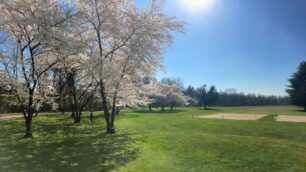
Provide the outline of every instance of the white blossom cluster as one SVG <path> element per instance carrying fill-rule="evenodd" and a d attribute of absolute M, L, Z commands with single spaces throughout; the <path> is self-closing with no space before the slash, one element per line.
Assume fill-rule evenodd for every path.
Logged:
<path fill-rule="evenodd" d="M 90 92 L 95 91 L 94 95 L 111 108 L 115 106 L 126 107 L 135 107 L 147 105 L 152 102 L 147 93 L 150 87 L 154 93 L 161 92 L 161 95 L 171 97 L 182 102 L 186 101 L 176 86 L 147 86 L 142 82 L 142 78 L 147 76 L 154 77 L 157 69 L 162 67 L 162 54 L 171 44 L 173 40 L 173 32 L 183 32 L 183 23 L 177 21 L 172 17 L 161 12 L 164 3 L 153 0 L 148 9 L 139 9 L 132 0 L 77 0 L 64 2 L 60 0 L 0 0 L 0 27 L 1 35 L 0 58 L 1 84 L 10 85 L 17 99 L 15 103 L 22 106 L 25 110 L 34 109 L 38 110 L 45 104 L 51 104 L 54 110 L 58 107 L 55 100 L 59 95 L 55 86 L 56 80 L 55 71 L 68 74 L 72 72 L 76 73 L 74 83 L 76 88 Z"/>

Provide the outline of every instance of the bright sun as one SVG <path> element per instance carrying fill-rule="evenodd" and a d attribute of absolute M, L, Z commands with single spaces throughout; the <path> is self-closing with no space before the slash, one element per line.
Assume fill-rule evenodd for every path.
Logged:
<path fill-rule="evenodd" d="M 193 14 L 198 14 L 206 11 L 210 9 L 214 3 L 215 0 L 177 0 L 180 5 L 186 10 L 190 13 Z"/>

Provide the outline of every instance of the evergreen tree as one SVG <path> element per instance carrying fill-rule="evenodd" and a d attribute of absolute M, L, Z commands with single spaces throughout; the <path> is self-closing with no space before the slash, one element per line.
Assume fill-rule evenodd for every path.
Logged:
<path fill-rule="evenodd" d="M 197 99 L 200 106 L 203 106 L 204 109 L 207 109 L 207 96 L 206 85 L 203 85 L 198 88 L 197 89 Z"/>
<path fill-rule="evenodd" d="M 189 85 L 187 88 L 187 89 L 184 90 L 184 94 L 189 97 L 190 97 L 190 99 L 188 103 L 189 103 L 189 106 L 196 106 L 197 100 L 196 102 L 197 97 L 197 93 L 195 88 L 193 86 Z"/>
<path fill-rule="evenodd" d="M 211 106 L 216 105 L 216 104 L 218 100 L 218 93 L 215 87 L 216 86 L 211 86 L 207 94 L 207 100 L 208 98 L 207 103 L 207 104 Z"/>
<path fill-rule="evenodd" d="M 304 108 L 304 111 L 306 111 L 306 61 L 302 61 L 304 62 L 301 62 L 298 68 L 298 71 L 292 75 L 292 76 L 289 80 L 290 84 L 288 89 L 286 90 L 289 95 L 292 102 L 294 104 L 305 107 Z"/>

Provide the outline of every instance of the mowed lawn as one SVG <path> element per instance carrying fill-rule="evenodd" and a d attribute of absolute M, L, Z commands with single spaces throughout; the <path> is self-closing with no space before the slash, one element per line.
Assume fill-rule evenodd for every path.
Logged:
<path fill-rule="evenodd" d="M 215 108 L 208 110 L 203 110 L 199 108 L 176 108 L 176 112 L 167 112 L 161 113 L 156 108 L 153 112 L 126 110 L 121 113 L 116 122 L 117 134 L 113 135 L 106 135 L 104 121 L 101 113 L 96 112 L 94 124 L 90 124 L 87 114 L 83 117 L 83 124 L 73 124 L 69 115 L 55 115 L 41 116 L 33 118 L 34 139 L 22 139 L 24 132 L 23 118 L 0 122 L 0 171 L 6 172 L 15 171 L 104 171 L 217 171 L 306 171 L 306 123 L 277 122 L 274 120 L 276 115 L 306 115 L 300 108 L 290 106 L 276 107 L 250 107 L 228 108 Z M 221 112 L 238 113 L 249 113 L 268 114 L 268 116 L 258 121 L 242 121 L 194 118 L 199 115 L 212 114 Z"/>

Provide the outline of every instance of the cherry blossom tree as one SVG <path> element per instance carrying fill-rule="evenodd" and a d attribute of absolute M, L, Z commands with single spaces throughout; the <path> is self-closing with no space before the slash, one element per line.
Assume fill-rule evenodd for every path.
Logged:
<path fill-rule="evenodd" d="M 162 111 L 164 111 L 164 107 L 167 106 L 169 106 L 171 111 L 173 110 L 174 106 L 183 106 L 188 105 L 188 103 L 191 98 L 187 96 L 185 96 L 181 89 L 179 85 L 173 84 L 171 85 L 159 83 L 156 83 L 151 86 L 157 91 L 154 91 L 152 96 L 150 97 L 153 97 L 155 103 L 158 103 L 161 107 Z"/>
<path fill-rule="evenodd" d="M 107 133 L 115 133 L 114 124 L 116 107 L 124 102 L 133 102 L 139 97 L 134 94 L 141 77 L 147 75 L 151 76 L 155 74 L 156 69 L 162 66 L 162 55 L 172 42 L 173 38 L 173 32 L 182 32 L 183 23 L 177 21 L 173 18 L 161 12 L 162 4 L 156 1 L 152 1 L 150 8 L 141 10 L 136 7 L 135 3 L 130 0 L 80 0 L 76 3 L 78 12 L 82 15 L 83 20 L 80 24 L 82 28 L 86 28 L 84 34 L 91 38 L 91 40 L 85 53 L 92 62 L 93 75 L 99 86 L 103 109 L 107 127 Z M 123 100 L 127 98 L 131 100 Z"/>
<path fill-rule="evenodd" d="M 84 109 L 92 99 L 93 99 L 97 92 L 98 84 L 93 80 L 92 75 L 87 75 L 91 73 L 86 70 L 90 70 L 89 65 L 85 63 L 87 63 L 86 59 L 81 58 L 83 57 L 77 56 L 79 57 L 73 57 L 73 58 L 69 60 L 68 65 L 64 64 L 63 65 L 61 72 L 63 73 L 64 79 L 64 86 L 67 88 L 68 92 L 69 101 L 71 106 L 72 114 L 75 123 L 80 123 L 81 121 L 82 114 Z"/>
<path fill-rule="evenodd" d="M 74 15 L 72 11 L 64 7 L 60 0 L 1 0 L 0 11 L 0 16 L 1 20 L 0 25 L 1 33 L 5 40 L 1 47 L 2 54 L 1 61 L 2 67 L 6 75 L 2 78 L 1 82 L 10 86 L 14 93 L 18 101 L 16 103 L 21 107 L 25 121 L 26 131 L 25 137 L 32 137 L 32 122 L 33 112 L 41 107 L 43 103 L 52 105 L 53 109 L 57 109 L 57 104 L 53 101 L 56 94 L 50 72 L 52 68 L 58 64 L 63 57 L 69 56 L 73 52 L 71 44 L 74 42 L 75 35 L 70 34 L 67 23 Z"/>
<path fill-rule="evenodd" d="M 71 1 L 67 4 L 60 0 L 2 0 L 0 5 L 1 31 L 6 38 L 5 47 L 1 45 L 2 54 L 1 58 L 2 68 L 6 73 L 0 82 L 9 84 L 15 94 L 22 109 L 26 123 L 26 137 L 32 137 L 31 123 L 34 110 L 39 110 L 43 103 L 52 104 L 55 110 L 58 106 L 54 101 L 58 88 L 53 88 L 56 84 L 55 75 L 65 76 L 65 83 L 56 85 L 62 87 L 69 85 L 72 105 L 76 116 L 76 121 L 79 121 L 83 109 L 98 89 L 101 100 L 107 127 L 107 133 L 115 133 L 114 123 L 117 108 L 143 106 L 152 102 L 147 95 L 142 79 L 145 76 L 154 77 L 157 69 L 162 67 L 162 54 L 171 44 L 173 40 L 173 32 L 183 32 L 183 24 L 172 17 L 161 12 L 164 3 L 153 0 L 148 9 L 139 9 L 132 0 L 79 0 Z M 76 63 L 68 57 L 81 60 Z"/>

